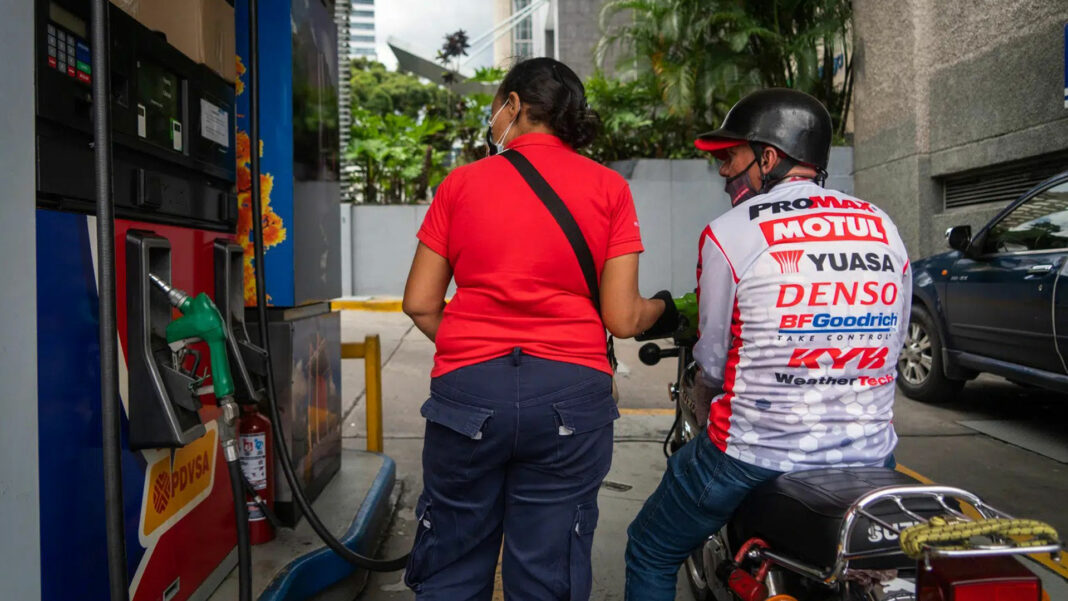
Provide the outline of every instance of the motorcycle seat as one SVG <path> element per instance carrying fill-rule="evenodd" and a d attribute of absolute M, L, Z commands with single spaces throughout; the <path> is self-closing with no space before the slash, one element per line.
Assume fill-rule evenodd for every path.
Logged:
<path fill-rule="evenodd" d="M 828 468 L 787 473 L 752 490 L 740 506 L 727 529 L 732 546 L 736 548 L 751 538 L 760 537 L 774 550 L 821 569 L 831 568 L 835 562 L 842 524 L 847 511 L 862 495 L 882 487 L 921 484 L 914 479 L 895 470 L 884 468 Z M 852 534 L 849 546 L 849 552 L 899 551 L 898 535 L 861 515 Z M 850 561 L 851 569 L 883 570 L 915 568 L 915 562 L 899 553 L 891 556 Z M 916 524 L 917 520 L 905 513 L 892 501 L 884 501 L 868 508 L 871 513 L 900 529 Z M 904 501 L 907 508 L 925 518 L 946 513 L 935 499 L 917 498 Z"/>

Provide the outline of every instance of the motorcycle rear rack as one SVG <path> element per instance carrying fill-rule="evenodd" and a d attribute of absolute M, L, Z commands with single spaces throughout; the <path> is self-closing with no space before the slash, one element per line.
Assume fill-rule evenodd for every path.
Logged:
<path fill-rule="evenodd" d="M 835 563 L 829 568 L 821 569 L 765 548 L 754 548 L 749 554 L 756 559 L 767 560 L 791 571 L 832 585 L 848 572 L 850 561 L 904 554 L 901 550 L 871 552 L 851 551 L 849 543 L 860 518 L 863 517 L 900 536 L 903 530 L 873 514 L 869 508 L 881 503 L 892 502 L 904 513 L 920 523 L 928 523 L 930 520 L 907 508 L 904 501 L 908 499 L 933 499 L 952 517 L 966 521 L 975 521 L 947 502 L 947 498 L 966 503 L 974 509 L 983 519 L 1014 518 L 1010 515 L 989 505 L 972 493 L 956 487 L 933 485 L 917 486 L 892 486 L 874 490 L 861 497 L 847 510 L 842 523 Z M 924 561 L 929 563 L 930 559 L 939 557 L 954 558 L 983 557 L 1006 555 L 1024 555 L 1048 553 L 1058 562 L 1064 546 L 1059 540 L 1050 544 L 1022 547 L 1010 542 L 985 545 L 971 549 L 951 550 L 928 546 L 924 547 Z"/>

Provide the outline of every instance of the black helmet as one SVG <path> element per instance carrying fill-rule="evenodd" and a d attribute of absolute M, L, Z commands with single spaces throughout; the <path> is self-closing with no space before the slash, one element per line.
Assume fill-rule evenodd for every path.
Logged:
<path fill-rule="evenodd" d="M 754 142 L 775 147 L 797 162 L 814 166 L 823 171 L 827 169 L 832 133 L 831 116 L 819 100 L 803 92 L 784 88 L 771 88 L 751 93 L 741 99 L 730 109 L 720 128 L 700 135 L 695 142 L 696 148 L 719 154 L 726 148 L 749 142 Z"/>

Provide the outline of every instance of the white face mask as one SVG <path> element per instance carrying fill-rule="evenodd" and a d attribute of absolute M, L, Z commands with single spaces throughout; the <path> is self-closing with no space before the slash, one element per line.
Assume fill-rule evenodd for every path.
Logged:
<path fill-rule="evenodd" d="M 486 140 L 489 148 L 489 152 L 491 156 L 500 153 L 504 151 L 504 142 L 512 126 L 518 118 L 518 112 L 515 118 L 509 124 L 505 131 L 499 139 L 494 141 L 492 137 L 492 127 L 497 117 L 510 101 L 502 105 L 492 117 L 487 130 Z"/>

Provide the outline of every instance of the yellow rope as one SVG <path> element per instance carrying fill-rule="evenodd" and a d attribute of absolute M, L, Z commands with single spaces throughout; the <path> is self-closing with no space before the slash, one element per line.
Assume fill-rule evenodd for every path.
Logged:
<path fill-rule="evenodd" d="M 928 523 L 916 525 L 908 528 L 901 533 L 900 540 L 901 549 L 910 557 L 917 558 L 922 555 L 925 547 L 936 547 L 941 550 L 961 550 L 971 548 L 967 545 L 959 544 L 948 544 L 967 541 L 973 537 L 995 535 L 1002 537 L 1031 537 L 1027 540 L 1015 542 L 1015 546 L 1023 548 L 1037 546 L 1059 540 L 1056 530 L 1047 524 L 1036 520 L 1024 519 L 989 519 L 973 521 L 958 521 L 950 522 L 941 517 L 934 517 Z"/>

